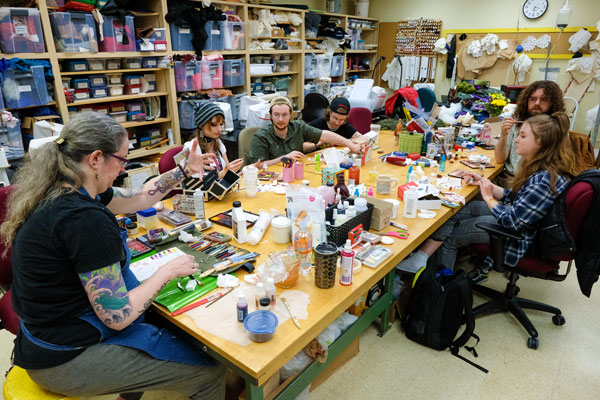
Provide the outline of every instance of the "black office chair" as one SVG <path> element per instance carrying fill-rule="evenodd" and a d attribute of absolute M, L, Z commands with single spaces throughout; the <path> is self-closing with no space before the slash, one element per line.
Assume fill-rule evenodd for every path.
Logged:
<path fill-rule="evenodd" d="M 307 123 L 309 123 L 315 120 L 323 117 L 325 109 L 329 108 L 329 102 L 327 98 L 323 95 L 318 93 L 310 93 L 305 96 L 304 101 L 304 108 L 302 111 L 302 120 Z"/>

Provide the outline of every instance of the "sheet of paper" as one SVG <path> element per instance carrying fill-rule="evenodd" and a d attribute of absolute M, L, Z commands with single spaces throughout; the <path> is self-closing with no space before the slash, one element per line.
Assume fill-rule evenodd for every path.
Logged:
<path fill-rule="evenodd" d="M 157 270 L 169 262 L 180 256 L 185 255 L 185 253 L 179 249 L 174 247 L 163 251 L 139 261 L 135 262 L 130 265 L 131 270 L 139 281 L 144 281 L 154 274 Z"/>

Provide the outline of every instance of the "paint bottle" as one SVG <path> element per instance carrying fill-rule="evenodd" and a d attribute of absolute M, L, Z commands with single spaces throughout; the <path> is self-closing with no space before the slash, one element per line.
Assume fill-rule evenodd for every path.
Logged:
<path fill-rule="evenodd" d="M 237 318 L 238 322 L 243 322 L 248 313 L 248 305 L 245 294 L 244 293 L 240 293 L 238 297 L 237 306 L 236 304 L 237 312 Z"/>
<path fill-rule="evenodd" d="M 266 293 L 270 300 L 270 308 L 268 309 L 272 310 L 275 308 L 277 299 L 276 294 L 276 289 L 274 283 L 274 279 L 272 278 L 268 278 L 266 283 L 265 288 Z"/>
<path fill-rule="evenodd" d="M 413 171 L 412 165 L 410 165 L 408 169 L 407 176 L 407 178 L 406 183 L 410 182 L 410 175 Z"/>
<path fill-rule="evenodd" d="M 246 216 L 244 212 L 241 207 L 241 202 L 237 201 L 233 201 L 233 208 L 231 213 L 232 219 L 232 226 L 233 236 L 236 241 L 241 244 L 247 242 L 247 237 Z"/>
<path fill-rule="evenodd" d="M 315 158 L 315 172 L 320 172 L 321 170 L 321 165 L 320 154 L 317 154 Z"/>
<path fill-rule="evenodd" d="M 341 263 L 340 273 L 340 284 L 346 286 L 351 285 L 352 283 L 353 268 L 355 252 L 353 250 L 351 246 L 351 241 L 347 238 L 345 246 L 341 253 L 341 258 L 340 265 Z"/>
<path fill-rule="evenodd" d="M 269 310 L 270 308 L 270 300 L 268 297 L 264 297 L 260 299 L 259 304 L 259 310 Z"/>
<path fill-rule="evenodd" d="M 258 282 L 256 286 L 255 297 L 255 304 L 256 310 L 260 310 L 260 301 L 261 299 L 266 297 L 266 290 L 265 292 L 264 286 L 262 282 Z"/>
<path fill-rule="evenodd" d="M 446 157 L 443 153 L 440 160 L 439 169 L 440 170 L 438 171 L 443 172 L 445 171 L 446 161 Z"/>

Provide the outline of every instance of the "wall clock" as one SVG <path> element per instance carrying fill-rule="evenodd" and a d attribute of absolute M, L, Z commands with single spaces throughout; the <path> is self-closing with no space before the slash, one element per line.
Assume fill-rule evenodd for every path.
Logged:
<path fill-rule="evenodd" d="M 548 7 L 548 0 L 526 0 L 523 6 L 523 15 L 529 19 L 536 19 L 542 16 L 546 11 Z"/>

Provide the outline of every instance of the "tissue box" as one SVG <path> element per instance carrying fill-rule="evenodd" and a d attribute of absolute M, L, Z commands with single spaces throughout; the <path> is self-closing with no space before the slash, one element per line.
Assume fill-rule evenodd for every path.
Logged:
<path fill-rule="evenodd" d="M 371 223 L 370 228 L 375 230 L 380 231 L 388 227 L 391 219 L 393 207 L 392 203 L 382 200 L 367 196 L 360 196 L 366 199 L 368 203 L 373 204 L 374 208 L 371 218 Z"/>
<path fill-rule="evenodd" d="M 334 170 L 330 168 L 325 168 L 321 169 L 321 183 L 322 185 L 326 185 L 329 183 L 335 184 L 334 179 Z"/>

